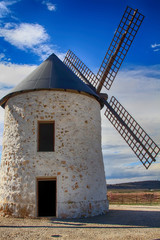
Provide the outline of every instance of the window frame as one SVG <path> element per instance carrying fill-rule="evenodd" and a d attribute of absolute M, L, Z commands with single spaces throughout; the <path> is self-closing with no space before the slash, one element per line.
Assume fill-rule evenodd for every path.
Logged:
<path fill-rule="evenodd" d="M 38 121 L 37 137 L 37 152 L 55 152 L 55 121 Z M 48 124 L 46 123 L 51 124 L 53 124 L 53 150 L 52 151 L 50 150 L 40 150 L 40 124 Z"/>

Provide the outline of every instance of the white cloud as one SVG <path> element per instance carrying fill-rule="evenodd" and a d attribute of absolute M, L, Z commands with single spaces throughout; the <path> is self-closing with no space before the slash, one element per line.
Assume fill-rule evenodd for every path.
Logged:
<path fill-rule="evenodd" d="M 54 52 L 56 55 L 61 57 L 65 54 L 58 51 L 58 47 L 54 45 L 48 43 L 49 37 L 44 27 L 38 24 L 34 24 L 26 23 L 16 24 L 8 23 L 2 28 L 1 26 L 0 31 L 0 37 L 3 37 L 5 41 L 9 42 L 12 45 L 24 51 L 28 51 L 28 50 L 34 53 L 39 56 L 41 60 L 45 60 L 48 56 Z"/>
<path fill-rule="evenodd" d="M 49 39 L 49 37 L 42 25 L 37 24 L 23 23 L 19 24 L 20 25 L 14 24 L 6 25 L 5 27 L 0 29 L 0 36 L 2 37 L 8 42 L 14 46 L 20 49 L 25 50 L 25 48 L 33 48 L 37 45 L 44 43 L 45 41 Z"/>
<path fill-rule="evenodd" d="M 109 92 L 109 96 L 110 98 L 113 94 L 120 102 L 136 120 L 144 129 L 156 143 L 160 146 L 160 110 L 159 106 L 160 100 L 160 64 L 155 66 L 141 67 L 135 67 L 130 70 L 124 70 L 119 73 L 119 79 L 115 80 L 114 84 Z M 104 158 L 104 162 L 106 174 L 109 183 L 122 181 L 133 181 L 136 179 L 146 179 L 144 180 L 151 179 L 160 180 L 159 172 L 160 166 L 160 152 L 157 157 L 157 161 L 150 166 L 148 170 L 146 170 L 136 156 L 129 147 L 119 134 L 104 115 L 103 110 L 102 115 L 102 145 Z M 139 169 L 140 171 L 136 170 Z"/>
<path fill-rule="evenodd" d="M 110 183 L 114 183 L 133 182 L 137 181 L 154 180 L 160 180 L 159 173 L 160 166 L 160 162 L 152 164 L 148 170 L 145 170 L 144 167 L 139 165 L 140 164 L 127 166 L 120 165 L 118 169 L 116 166 L 109 165 L 108 168 L 112 169 L 111 170 L 109 175 L 108 173 L 107 180 L 106 178 L 108 184 Z M 108 170 L 107 168 L 106 171 Z"/>
<path fill-rule="evenodd" d="M 5 58 L 5 54 L 4 53 L 0 53 L 0 61 L 4 59 Z"/>
<path fill-rule="evenodd" d="M 58 57 L 59 59 L 60 57 L 61 61 L 63 61 L 65 57 L 66 53 L 62 53 L 62 52 L 55 51 L 55 53 Z"/>
<path fill-rule="evenodd" d="M 160 47 L 159 49 L 154 49 L 154 52 L 156 52 L 160 51 Z"/>
<path fill-rule="evenodd" d="M 6 3 L 3 1 L 1 1 L 0 4 L 0 18 L 3 18 L 4 17 L 10 12 L 8 8 L 7 7 Z"/>
<path fill-rule="evenodd" d="M 10 63 L 6 64 L 0 63 L 0 98 L 6 94 L 9 90 L 8 89 L 13 87 L 19 83 L 19 82 L 23 80 L 23 78 L 30 74 L 37 66 L 33 65 L 24 65 L 12 64 Z"/>
<path fill-rule="evenodd" d="M 153 47 L 154 51 L 157 51 L 155 52 L 160 51 L 160 44 L 154 43 L 156 44 L 152 44 L 151 47 L 152 49 Z"/>
<path fill-rule="evenodd" d="M 0 53 L 0 63 L 1 63 L 5 64 L 10 62 L 11 60 L 9 57 L 8 59 L 4 53 Z"/>
<path fill-rule="evenodd" d="M 16 1 L 0 1 L 0 18 L 4 18 L 5 17 L 9 14 L 11 13 L 10 9 L 7 7 L 10 6 L 18 2 L 19 0 Z"/>
<path fill-rule="evenodd" d="M 42 1 L 42 4 L 46 5 L 48 10 L 51 11 L 56 11 L 56 5 L 48 1 Z"/>
<path fill-rule="evenodd" d="M 151 45 L 152 48 L 159 47 L 160 47 L 160 44 L 155 44 L 157 43 Z"/>
<path fill-rule="evenodd" d="M 40 56 L 41 60 L 44 60 L 50 55 L 54 52 L 62 61 L 64 58 L 66 53 L 60 53 L 62 52 L 58 51 L 58 47 L 54 45 L 42 44 L 41 45 L 37 45 L 39 46 L 33 48 L 33 52 L 37 55 Z"/>
<path fill-rule="evenodd" d="M 18 23 L 18 24 L 10 22 L 6 23 L 7 22 L 3 22 L 3 26 L 1 22 L 0 29 L 0 37 L 2 38 L 13 46 L 23 51 L 27 52 L 31 52 L 39 56 L 41 60 L 45 60 L 50 54 L 55 53 L 60 59 L 64 58 L 64 53 L 59 51 L 57 46 L 54 45 L 49 42 L 50 41 L 50 37 L 43 26 L 37 23 Z M 9 0 L 11 1 L 0 1 L 0 18 L 2 18 L 6 16 L 11 13 L 9 6 L 21 1 L 22 0 L 17 0 L 13 1 Z M 48 10 L 51 11 L 55 11 L 57 6 L 50 1 L 45 0 L 41 3 L 46 5 Z M 1 61 L 3 57 L 1 53 L 0 58 Z M 2 60 L 7 62 L 7 58 Z M 13 18 L 12 16 L 9 17 Z M 14 19 L 16 20 L 15 16 Z"/>
<path fill-rule="evenodd" d="M 7 6 L 9 5 L 8 2 L 2 1 L 0 3 L 0 18 L 2 18 L 9 14 L 10 11 Z"/>
<path fill-rule="evenodd" d="M 40 45 L 38 45 L 38 46 L 33 48 L 33 52 L 37 55 L 41 57 L 42 60 L 44 60 L 50 55 L 53 53 L 53 50 L 50 45 L 44 44 Z"/>

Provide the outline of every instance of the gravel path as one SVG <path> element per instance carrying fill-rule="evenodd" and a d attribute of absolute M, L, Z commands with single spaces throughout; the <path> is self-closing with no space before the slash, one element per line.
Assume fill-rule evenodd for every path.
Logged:
<path fill-rule="evenodd" d="M 69 219 L 61 220 L 56 218 L 24 219 L 9 218 L 4 217 L 0 217 L 0 240 L 47 240 L 51 239 L 80 240 L 86 239 L 89 240 L 108 240 L 112 239 L 117 240 L 133 240 L 160 240 L 160 206 L 147 207 L 145 206 L 135 206 L 115 205 L 111 205 L 109 213 L 106 215 L 83 219 L 75 219 L 77 220 Z"/>

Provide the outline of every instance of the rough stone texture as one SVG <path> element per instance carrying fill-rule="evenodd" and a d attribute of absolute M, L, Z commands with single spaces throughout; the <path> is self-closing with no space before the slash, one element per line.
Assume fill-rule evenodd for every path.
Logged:
<path fill-rule="evenodd" d="M 106 186 L 102 156 L 101 143 L 101 130 L 100 107 L 99 103 L 92 97 L 78 93 L 58 91 L 46 91 L 45 90 L 20 94 L 9 99 L 5 107 L 5 118 L 4 127 L 3 146 L 0 177 L 0 210 L 3 215 L 11 215 L 17 217 L 37 217 L 37 178 L 55 178 L 57 181 L 57 217 L 76 217 L 97 215 L 106 212 L 108 208 L 108 203 L 106 197 Z M 38 121 L 55 121 L 55 152 L 38 152 L 37 148 L 38 128 Z"/>

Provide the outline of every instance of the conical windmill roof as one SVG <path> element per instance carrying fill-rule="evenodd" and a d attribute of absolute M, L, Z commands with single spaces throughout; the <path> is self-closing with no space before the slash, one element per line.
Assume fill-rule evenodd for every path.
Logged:
<path fill-rule="evenodd" d="M 21 82 L 14 88 L 5 96 L 0 100 L 0 105 L 5 108 L 5 104 L 8 99 L 13 96 L 24 92 L 40 90 L 72 90 L 84 93 L 87 93 L 93 96 L 98 100 L 99 100 L 99 96 L 80 79 L 54 54 L 52 54 L 38 67 Z"/>

